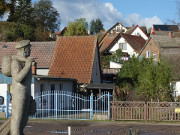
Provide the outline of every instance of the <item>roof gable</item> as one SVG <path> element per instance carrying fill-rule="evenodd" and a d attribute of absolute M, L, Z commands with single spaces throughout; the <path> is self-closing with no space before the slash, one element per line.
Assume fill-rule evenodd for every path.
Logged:
<path fill-rule="evenodd" d="M 105 50 L 106 51 L 110 50 L 120 38 L 124 38 L 127 42 L 134 50 L 134 51 L 139 52 L 140 52 L 140 51 L 144 46 L 146 42 L 147 41 L 143 38 L 139 36 L 135 36 L 123 33 L 119 33 L 121 34 L 117 34 L 119 35 L 117 36 L 116 37 L 111 43 Z"/>
<path fill-rule="evenodd" d="M 53 55 L 51 61 L 49 73 L 48 75 L 51 76 L 58 77 L 73 78 L 77 79 L 79 83 L 89 83 L 91 82 L 91 78 L 93 65 L 95 54 L 95 50 L 97 46 L 97 38 L 94 36 L 74 36 L 70 37 L 60 37 L 56 42 L 56 43 Z"/>
<path fill-rule="evenodd" d="M 37 68 L 49 68 L 51 58 L 54 48 L 55 45 L 55 41 L 52 42 L 31 42 L 29 43 L 33 46 L 31 46 L 31 53 L 30 57 L 32 58 L 35 58 L 35 60 L 37 63 Z M 15 49 L 16 43 L 17 42 L 0 42 L 0 66 L 1 68 L 2 57 L 5 55 L 15 55 L 17 54 L 17 50 Z M 3 46 L 5 47 L 6 45 L 6 48 L 3 48 Z"/>

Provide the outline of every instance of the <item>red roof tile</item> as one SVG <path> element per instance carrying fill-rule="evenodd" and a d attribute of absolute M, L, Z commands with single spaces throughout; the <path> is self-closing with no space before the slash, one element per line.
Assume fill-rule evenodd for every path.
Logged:
<path fill-rule="evenodd" d="M 100 47 L 99 51 L 102 52 L 108 47 L 117 36 L 117 34 L 109 34 L 106 38 L 105 40 Z"/>
<path fill-rule="evenodd" d="M 29 57 L 34 58 L 37 63 L 37 68 L 49 68 L 51 57 L 54 49 L 55 43 L 56 42 L 31 42 L 31 56 Z M 1 66 L 2 58 L 4 55 L 8 55 L 13 54 L 14 56 L 17 52 L 17 50 L 15 48 L 16 42 L 0 42 L 0 68 Z M 4 49 L 3 47 L 4 45 Z"/>
<path fill-rule="evenodd" d="M 48 75 L 50 76 L 59 77 L 69 78 L 73 78 L 77 79 L 79 83 L 90 83 L 91 79 L 93 65 L 95 54 L 95 50 L 97 46 L 97 38 L 94 36 L 88 36 L 81 37 L 83 36 L 77 37 L 78 36 L 75 36 L 71 37 L 60 37 L 56 42 L 56 43 L 53 55 L 51 61 L 51 63 L 49 73 Z"/>

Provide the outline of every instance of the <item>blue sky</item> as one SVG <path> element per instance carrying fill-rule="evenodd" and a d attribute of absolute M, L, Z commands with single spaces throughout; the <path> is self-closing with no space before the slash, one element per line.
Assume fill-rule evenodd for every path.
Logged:
<path fill-rule="evenodd" d="M 102 20 L 105 29 L 108 29 L 115 24 L 115 23 L 120 22 L 125 26 L 129 26 L 138 24 L 140 26 L 145 26 L 149 28 L 150 27 L 154 24 L 162 24 L 166 23 L 169 24 L 168 19 L 171 19 L 178 20 L 177 13 L 177 7 L 176 2 L 180 0 L 52 0 L 53 4 L 53 6 L 57 9 L 60 14 L 62 22 L 61 23 L 61 29 L 68 25 L 68 22 L 78 18 L 85 18 L 89 22 L 93 19 L 99 18 Z M 32 0 L 33 2 L 39 0 Z"/>
<path fill-rule="evenodd" d="M 126 16 L 133 13 L 137 13 L 141 15 L 141 16 L 145 18 L 145 17 L 149 17 L 156 16 L 160 18 L 164 23 L 168 20 L 166 19 L 177 19 L 177 9 L 176 2 L 179 0 L 100 0 L 101 3 L 105 3 L 109 2 L 113 4 L 115 9 L 116 8 L 119 11 L 125 16 Z"/>

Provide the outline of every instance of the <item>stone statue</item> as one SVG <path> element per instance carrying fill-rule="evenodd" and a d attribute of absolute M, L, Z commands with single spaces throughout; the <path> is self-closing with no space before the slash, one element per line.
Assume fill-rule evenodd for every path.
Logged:
<path fill-rule="evenodd" d="M 29 58 L 31 50 L 30 49 L 31 45 L 29 40 L 22 40 L 24 41 L 20 41 L 16 46 L 17 51 L 18 51 L 17 55 L 13 56 L 12 59 L 11 65 L 12 85 L 12 111 L 10 131 L 11 135 L 23 135 L 23 130 L 28 120 L 30 110 L 31 92 L 31 82 L 32 78 L 31 65 L 33 64 L 33 60 Z"/>
<path fill-rule="evenodd" d="M 30 49 L 31 45 L 29 40 L 22 40 L 24 41 L 20 41 L 16 46 L 17 51 L 18 51 L 17 55 L 8 56 L 9 58 L 10 59 L 6 59 L 4 63 L 5 63 L 4 66 L 8 66 L 9 65 L 11 66 L 8 74 L 10 76 L 12 76 L 12 113 L 10 125 L 10 134 L 13 135 L 24 135 L 23 132 L 23 130 L 27 123 L 28 119 L 29 116 L 35 113 L 36 109 L 35 108 L 35 102 L 32 97 L 31 94 L 31 84 L 32 76 L 31 67 L 34 62 L 35 61 L 29 58 L 31 50 Z M 3 61 L 2 63 L 2 71 L 8 69 L 8 67 L 6 68 L 4 67 L 3 69 Z M 10 60 L 9 61 L 9 62 L 6 61 Z"/>

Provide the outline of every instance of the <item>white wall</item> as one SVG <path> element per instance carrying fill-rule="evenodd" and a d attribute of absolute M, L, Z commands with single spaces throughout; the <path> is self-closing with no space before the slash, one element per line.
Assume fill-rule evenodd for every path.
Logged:
<path fill-rule="evenodd" d="M 180 81 L 176 82 L 175 90 L 176 92 L 176 96 L 179 96 L 180 94 Z"/>
<path fill-rule="evenodd" d="M 9 85 L 7 84 L 0 84 L 0 96 L 3 96 L 4 98 L 4 105 L 6 105 L 6 100 L 7 96 L 6 98 L 6 93 L 9 89 Z"/>
<path fill-rule="evenodd" d="M 109 51 L 110 53 L 114 53 L 115 51 L 119 49 L 119 43 L 127 43 L 127 49 L 128 50 L 122 50 L 122 52 L 125 52 L 129 54 L 131 58 L 133 55 L 137 56 L 138 55 L 134 50 L 125 40 L 122 36 L 118 41 Z"/>
<path fill-rule="evenodd" d="M 139 33 L 141 36 L 142 37 L 146 40 L 149 38 L 147 36 L 138 26 L 133 32 L 131 35 L 137 35 Z"/>
<path fill-rule="evenodd" d="M 91 77 L 92 83 L 101 83 L 100 69 L 99 64 L 98 51 L 97 46 L 95 52 L 95 56 L 94 60 L 92 73 Z"/>
<path fill-rule="evenodd" d="M 110 68 L 121 68 L 122 66 L 122 64 L 111 61 L 110 62 Z"/>
<path fill-rule="evenodd" d="M 43 75 L 47 76 L 49 71 L 49 69 L 36 69 L 36 74 L 39 75 Z"/>

